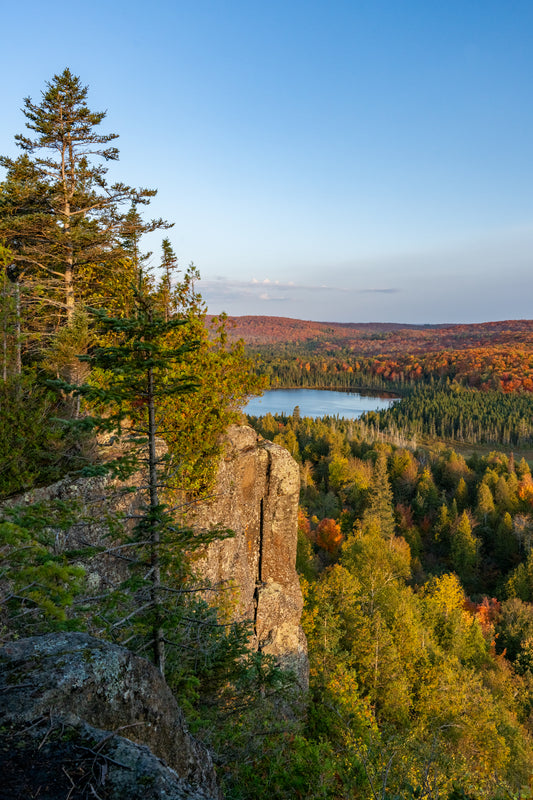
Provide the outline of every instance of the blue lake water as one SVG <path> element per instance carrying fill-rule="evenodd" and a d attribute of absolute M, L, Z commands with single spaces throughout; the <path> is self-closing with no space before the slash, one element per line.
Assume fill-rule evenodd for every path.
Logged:
<path fill-rule="evenodd" d="M 295 406 L 299 406 L 301 417 L 307 417 L 338 416 L 352 419 L 358 418 L 366 412 L 387 409 L 394 402 L 394 398 L 389 398 L 337 391 L 308 389 L 267 390 L 262 397 L 252 397 L 243 412 L 255 416 L 263 416 L 268 413 L 291 415 Z"/>

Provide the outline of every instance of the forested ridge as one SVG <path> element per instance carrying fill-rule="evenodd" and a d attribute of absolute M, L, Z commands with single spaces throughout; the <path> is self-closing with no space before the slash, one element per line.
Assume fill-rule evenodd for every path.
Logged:
<path fill-rule="evenodd" d="M 409 325 L 374 323 L 361 324 L 317 323 L 282 318 L 260 317 L 231 317 L 233 338 L 243 337 L 249 351 L 257 357 L 273 386 L 291 387 L 304 386 L 323 388 L 374 387 L 402 389 L 404 385 L 448 378 L 482 390 L 500 389 L 506 392 L 533 391 L 533 323 L 529 320 L 512 320 L 465 325 Z"/>
<path fill-rule="evenodd" d="M 235 338 L 242 338 L 251 345 L 307 344 L 311 346 L 337 348 L 345 347 L 361 349 L 371 355 L 383 349 L 389 352 L 466 348 L 485 344 L 530 343 L 533 327 L 530 320 L 507 320 L 468 324 L 429 324 L 373 323 L 345 323 L 310 321 L 280 317 L 260 316 L 231 317 Z"/>
<path fill-rule="evenodd" d="M 284 345 L 277 347 L 270 345 L 266 347 L 248 349 L 258 360 L 264 372 L 269 375 L 272 387 L 300 386 L 340 388 L 355 387 L 378 387 L 395 391 L 402 391 L 404 387 L 433 380 L 453 380 L 484 391 L 495 389 L 508 393 L 520 391 L 531 392 L 533 388 L 533 350 L 514 346 L 427 351 L 416 354 L 407 353 L 397 356 L 390 356 L 382 353 L 369 357 L 351 351 L 332 355 L 326 347 L 322 353 L 319 346 L 308 351 Z"/>
<path fill-rule="evenodd" d="M 144 236 L 173 227 L 164 220 L 144 218 L 153 191 L 108 181 L 107 166 L 118 159 L 114 133 L 101 132 L 106 114 L 89 109 L 87 87 L 67 69 L 46 83 L 40 101 L 24 100 L 25 133 L 15 138 L 23 154 L 0 159 L 5 174 L 0 182 L 1 345 L 0 408 L 3 436 L 0 445 L 0 641 L 51 631 L 82 630 L 124 645 L 152 659 L 184 708 L 191 729 L 211 746 L 225 797 L 235 800 L 394 800 L 474 800 L 530 797 L 533 786 L 533 477 L 519 448 L 530 443 L 531 405 L 527 386 L 532 324 L 526 321 L 470 326 L 330 325 L 292 321 L 292 333 L 278 345 L 286 323 L 270 323 L 277 338 L 254 349 L 255 367 L 224 317 L 210 319 L 196 285 L 200 275 L 193 264 L 181 269 L 168 237 L 156 255 L 144 252 Z M 298 564 L 305 601 L 303 624 L 309 642 L 310 694 L 299 695 L 294 679 L 265 654 L 248 652 L 249 625 L 228 623 L 227 608 L 216 608 L 205 596 L 211 589 L 195 572 L 195 558 L 204 545 L 230 531 L 195 533 L 176 521 L 176 507 L 209 494 L 220 449 L 220 434 L 236 419 L 247 396 L 264 386 L 263 374 L 275 385 L 397 388 L 403 399 L 387 412 L 358 421 L 302 419 L 299 413 L 248 420 L 261 434 L 288 449 L 301 467 Z M 66 477 L 132 482 L 144 500 L 133 521 L 118 514 L 105 519 L 113 539 L 70 551 L 59 546 L 67 530 L 95 523 L 71 500 L 17 503 L 22 493 Z M 117 589 L 94 593 L 84 565 L 118 548 L 127 575 Z M 467 459 L 440 441 L 440 437 L 499 445 Z"/>

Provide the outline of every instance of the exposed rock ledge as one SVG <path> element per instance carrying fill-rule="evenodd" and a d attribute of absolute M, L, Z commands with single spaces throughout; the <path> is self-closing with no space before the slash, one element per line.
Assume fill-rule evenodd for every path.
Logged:
<path fill-rule="evenodd" d="M 214 800 L 220 796 L 210 755 L 188 732 L 182 713 L 164 680 L 151 663 L 118 646 L 77 632 L 34 637 L 10 643 L 0 650 L 0 798 L 19 800 L 37 796 L 43 800 L 55 800 L 60 797 L 99 797 L 106 800 Z"/>
<path fill-rule="evenodd" d="M 236 589 L 237 601 L 232 615 L 234 619 L 249 620 L 254 624 L 252 647 L 275 656 L 281 665 L 293 669 L 303 689 L 308 685 L 307 643 L 300 624 L 303 601 L 295 566 L 297 539 L 297 513 L 299 493 L 299 467 L 286 449 L 262 438 L 249 426 L 230 426 L 225 438 L 224 455 L 220 462 L 216 484 L 210 499 L 201 501 L 188 510 L 187 522 L 195 529 L 217 527 L 233 529 L 236 537 L 211 543 L 204 559 L 197 564 L 201 572 L 211 583 L 230 582 Z M 101 523 L 71 529 L 59 545 L 73 549 L 87 543 L 100 544 L 107 531 L 105 520 L 106 510 L 119 510 L 128 514 L 134 513 L 139 501 L 139 495 L 115 493 L 104 477 L 73 480 L 65 478 L 52 486 L 26 493 L 24 499 L 29 502 L 51 499 L 76 500 L 87 514 L 101 517 Z M 104 589 L 125 577 L 124 562 L 110 556 L 103 556 L 87 564 L 93 591 Z"/>
<path fill-rule="evenodd" d="M 215 526 L 231 528 L 236 537 L 214 542 L 209 546 L 206 557 L 200 564 L 201 572 L 212 582 L 231 582 L 237 589 L 236 617 L 253 621 L 253 647 L 276 656 L 280 664 L 295 670 L 303 689 L 308 685 L 307 643 L 300 624 L 303 601 L 295 566 L 297 539 L 297 514 L 300 482 L 298 465 L 285 448 L 263 439 L 249 426 L 231 426 L 227 432 L 225 454 L 220 464 L 215 492 L 209 500 L 200 502 L 189 514 L 188 520 L 193 527 L 208 528 Z"/>

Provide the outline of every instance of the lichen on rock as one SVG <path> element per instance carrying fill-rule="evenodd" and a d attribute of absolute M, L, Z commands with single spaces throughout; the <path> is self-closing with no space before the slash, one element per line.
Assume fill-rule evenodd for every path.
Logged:
<path fill-rule="evenodd" d="M 98 751 L 103 740 L 112 741 L 112 756 L 107 748 L 103 762 L 109 772 L 111 760 L 130 765 L 120 770 L 114 765 L 106 790 L 113 784 L 131 785 L 131 773 L 145 770 L 145 778 L 155 786 L 167 782 L 173 793 L 147 794 L 142 797 L 195 798 L 219 798 L 214 768 L 208 751 L 190 735 L 182 713 L 165 681 L 152 664 L 125 649 L 82 633 L 64 633 L 32 637 L 9 643 L 0 650 L 0 725 L 1 731 L 0 758 L 16 767 L 16 751 L 34 752 L 38 762 L 40 741 L 62 730 L 76 746 Z M 138 796 L 125 791 L 121 794 L 113 793 L 104 796 L 123 800 Z M 92 736 L 94 745 L 87 745 Z"/>

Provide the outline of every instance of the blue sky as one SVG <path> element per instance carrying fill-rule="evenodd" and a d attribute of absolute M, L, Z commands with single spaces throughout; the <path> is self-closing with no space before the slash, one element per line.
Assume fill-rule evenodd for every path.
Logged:
<path fill-rule="evenodd" d="M 332 0 L 326 1 L 155 0 L 151 3 L 94 0 L 88 5 L 28 1 L 3 8 L 3 38 L 0 57 L 3 79 L 0 152 L 15 155 L 13 136 L 23 130 L 22 97 L 37 99 L 47 80 L 68 66 L 90 87 L 89 104 L 95 110 L 109 110 L 101 130 L 118 132 L 121 157 L 112 174 L 130 184 L 159 189 L 151 211 L 176 223 L 169 235 L 183 265 L 194 260 L 204 278 L 199 287 L 213 313 L 276 315 L 335 321 L 463 322 L 532 317 L 533 288 L 533 3 L 497 0 Z M 158 240 L 146 245 L 158 251 Z"/>

